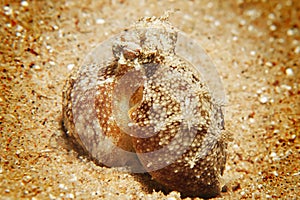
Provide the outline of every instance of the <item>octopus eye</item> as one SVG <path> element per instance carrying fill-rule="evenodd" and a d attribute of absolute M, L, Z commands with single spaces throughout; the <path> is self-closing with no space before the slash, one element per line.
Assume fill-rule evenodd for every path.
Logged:
<path fill-rule="evenodd" d="M 215 67 L 208 56 L 197 42 L 172 26 L 165 19 L 153 18 L 144 18 L 133 27 L 103 42 L 88 55 L 80 67 L 74 71 L 66 82 L 63 93 L 63 119 L 69 135 L 95 159 L 99 162 L 109 167 L 115 167 L 135 173 L 143 173 L 147 172 L 158 182 L 169 188 L 190 196 L 211 197 L 220 194 L 220 178 L 223 173 L 226 160 L 226 147 L 227 143 L 221 133 L 224 128 L 223 109 L 219 102 L 225 101 L 224 89 Z"/>
<path fill-rule="evenodd" d="M 133 60 L 137 58 L 140 54 L 141 51 L 140 46 L 134 43 L 130 43 L 120 42 L 119 43 L 115 43 L 112 48 L 113 53 L 114 55 L 117 59 L 121 59 L 123 57 L 127 60 Z"/>

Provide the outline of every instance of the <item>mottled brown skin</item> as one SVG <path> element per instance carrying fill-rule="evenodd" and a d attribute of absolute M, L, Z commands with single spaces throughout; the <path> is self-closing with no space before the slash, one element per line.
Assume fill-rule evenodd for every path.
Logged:
<path fill-rule="evenodd" d="M 168 188 L 179 191 L 184 195 L 189 196 L 214 197 L 220 194 L 221 187 L 219 178 L 223 173 L 226 160 L 226 152 L 225 154 L 226 144 L 221 139 L 214 144 L 213 148 L 209 151 L 205 157 L 197 160 L 192 168 L 188 162 L 200 148 L 203 138 L 207 133 L 207 128 L 205 125 L 201 127 L 201 131 L 194 128 L 193 131 L 197 131 L 195 138 L 190 138 L 190 143 L 195 147 L 188 148 L 186 152 L 179 157 L 174 162 L 159 170 L 151 171 L 151 168 L 148 169 L 147 164 L 153 160 L 141 154 L 139 158 L 141 162 L 154 179 Z M 130 151 L 134 151 L 141 153 L 151 152 L 159 149 L 166 145 L 170 145 L 170 141 L 173 139 L 180 128 L 181 122 L 175 121 L 168 125 L 166 130 L 160 132 L 149 138 L 140 138 L 132 137 L 122 132 L 115 122 L 107 123 L 112 113 L 112 108 L 111 103 L 112 99 L 111 95 L 116 83 L 109 83 L 97 87 L 99 94 L 95 101 L 95 105 L 98 109 L 97 114 L 100 125 L 103 129 L 105 135 L 115 137 L 115 144 L 121 148 Z M 144 88 L 140 87 L 132 96 L 129 101 L 131 108 L 128 112 L 129 117 L 143 128 L 143 122 L 148 120 L 147 112 L 153 102 L 142 101 Z M 65 102 L 63 113 L 64 115 L 64 123 L 69 131 L 69 135 L 75 139 L 82 147 L 81 140 L 74 130 L 72 122 L 72 113 Z M 170 118 L 181 107 L 171 97 L 167 97 L 167 102 L 165 109 L 171 111 Z M 67 89 L 63 92 L 65 101 L 70 98 L 70 92 L 72 87 L 73 79 L 70 79 L 66 85 Z M 161 94 L 160 99 L 169 95 L 163 93 L 157 85 L 153 92 Z M 124 73 L 120 68 L 116 67 L 111 74 L 113 76 Z M 174 156 L 171 151 L 164 154 L 160 155 L 166 158 Z M 209 96 L 204 96 L 211 107 L 213 107 Z M 203 116 L 209 115 L 209 111 L 202 110 Z M 167 139 L 160 137 L 161 135 L 169 137 Z M 105 72 L 107 76 L 103 76 L 103 79 L 108 78 L 107 72 Z M 164 140 L 164 144 L 158 143 Z M 143 117 L 137 117 L 138 114 Z M 175 152 L 180 150 L 176 148 Z M 154 157 L 154 160 L 159 159 Z"/>
<path fill-rule="evenodd" d="M 208 155 L 207 157 L 198 160 L 192 169 L 183 162 L 179 163 L 178 161 L 183 160 L 188 157 L 190 152 L 194 151 L 196 149 L 191 149 L 180 157 L 173 163 L 163 168 L 158 170 L 149 172 L 154 179 L 168 188 L 181 192 L 184 196 L 197 197 L 195 196 L 203 197 L 207 198 L 214 197 L 220 194 L 221 188 L 219 179 L 219 175 L 222 175 L 224 170 L 226 159 L 225 146 L 226 146 L 223 142 L 219 141 Z M 155 144 L 159 138 L 155 138 L 153 143 L 149 140 L 140 140 L 139 145 L 134 141 L 135 148 L 137 152 L 142 153 L 143 149 L 147 148 L 151 149 L 156 146 Z M 146 163 L 148 162 L 147 158 L 143 160 L 143 158 L 139 157 L 142 163 Z M 215 159 L 212 164 L 205 159 L 209 158 Z M 201 139 L 195 139 L 195 143 L 201 141 Z M 198 179 L 197 175 L 201 176 Z M 166 157 L 171 155 L 165 155 Z M 208 168 L 205 170 L 203 169 Z"/>
<path fill-rule="evenodd" d="M 155 180 L 170 189 L 181 192 L 184 196 L 214 197 L 220 194 L 221 188 L 220 178 L 224 171 L 226 160 L 226 149 L 227 143 L 221 133 L 224 128 L 222 112 L 220 106 L 215 103 L 209 91 L 203 83 L 193 67 L 188 63 L 172 54 L 173 50 L 169 48 L 167 52 L 150 51 L 140 48 L 134 49 L 116 45 L 112 49 L 115 59 L 111 64 L 100 69 L 94 68 L 97 72 L 97 78 L 100 82 L 96 88 L 95 104 L 97 120 L 104 135 L 111 138 L 118 147 L 131 152 L 136 152 L 139 159 L 142 164 Z M 123 132 L 113 116 L 113 96 L 116 85 L 123 75 L 132 69 L 141 70 L 147 79 L 147 84 L 139 87 L 128 99 L 129 110 L 118 110 L 118 112 L 124 112 L 131 120 L 134 131 L 142 137 L 136 137 L 128 133 Z M 100 142 L 91 135 L 84 133 L 80 137 L 74 127 L 73 110 L 71 96 L 78 79 L 84 79 L 87 72 L 83 71 L 81 75 L 75 70 L 66 83 L 63 93 L 63 119 L 68 135 L 84 148 L 82 137 L 85 143 L 92 146 L 93 142 Z M 176 34 L 173 29 L 167 33 L 170 37 L 170 47 L 176 39 Z M 89 126 L 88 121 L 96 119 L 87 119 L 81 124 Z M 83 113 L 86 105 L 80 105 Z M 90 103 L 83 97 L 83 103 Z M 161 152 L 158 154 L 150 154 L 153 152 Z M 145 20 L 146 24 L 150 21 Z"/>
<path fill-rule="evenodd" d="M 98 110 L 97 109 L 97 114 L 98 120 L 104 134 L 109 137 L 113 137 L 115 145 L 127 151 L 133 152 L 135 151 L 132 145 L 131 138 L 129 135 L 123 132 L 114 120 L 108 120 L 112 116 L 112 112 L 113 106 L 112 107 L 113 96 L 113 92 L 115 88 L 115 82 L 104 84 L 97 86 L 98 95 L 95 98 L 95 106 Z M 117 74 L 116 79 L 123 74 L 129 69 L 125 67 L 123 71 L 122 68 L 125 66 L 118 66 L 115 61 L 113 64 L 102 70 L 99 73 L 100 80 L 104 80 L 108 78 L 113 77 Z"/>
<path fill-rule="evenodd" d="M 122 131 L 117 125 L 115 121 L 110 122 L 112 123 L 107 123 L 109 120 L 109 116 L 111 116 L 112 111 L 112 107 L 111 103 L 112 99 L 108 95 L 109 93 L 105 94 L 104 91 L 108 91 L 113 90 L 114 84 L 104 86 L 100 86 L 96 89 L 101 93 L 101 96 L 95 99 L 95 106 L 100 110 L 97 112 L 98 120 L 100 124 L 100 125 L 103 129 L 105 135 L 109 137 L 113 137 L 116 145 L 124 150 L 134 152 L 134 150 L 132 146 L 131 137 Z M 106 105 L 108 104 L 109 106 Z"/>
<path fill-rule="evenodd" d="M 71 139 L 73 143 L 78 143 L 81 148 L 83 148 L 83 150 L 87 152 L 87 151 L 82 143 L 78 134 L 76 134 L 74 124 L 72 109 L 72 104 L 71 95 L 75 81 L 76 81 L 77 77 L 78 74 L 74 73 L 72 73 L 66 81 L 64 86 L 62 94 L 63 100 L 62 104 L 63 104 L 62 108 L 63 120 L 63 125 L 66 130 L 66 132 L 67 136 Z M 76 70 L 72 71 L 75 72 L 75 71 Z"/>
<path fill-rule="evenodd" d="M 208 127 L 210 124 L 210 120 L 207 120 L 205 125 L 200 126 L 196 125 L 189 130 L 182 126 L 182 122 L 175 120 L 168 124 L 166 130 L 160 131 L 150 138 L 133 138 L 133 144 L 136 151 L 141 162 L 154 179 L 168 188 L 179 191 L 184 195 L 189 196 L 213 197 L 219 195 L 221 190 L 220 177 L 223 173 L 226 161 L 226 144 L 223 140 L 223 138 L 218 138 L 218 142 L 213 140 L 210 144 L 214 146 L 210 147 L 202 146 L 204 136 L 209 138 Z M 172 118 L 180 109 L 180 105 L 171 97 L 169 93 L 163 92 L 158 86 L 153 88 L 153 92 L 157 95 L 148 101 L 140 99 L 141 102 L 130 111 L 130 116 L 132 120 L 139 124 L 142 130 L 144 122 L 149 120 L 149 116 L 148 112 L 156 99 L 161 105 L 165 103 L 165 106 L 161 108 L 171 112 L 172 114 L 167 117 Z M 179 132 L 182 128 L 185 135 L 183 137 L 188 138 L 189 142 L 189 147 L 177 147 L 172 151 L 168 151 L 159 155 L 168 162 L 168 158 L 174 157 L 176 152 L 182 150 L 186 152 L 174 160 L 168 165 L 161 169 L 153 171 L 151 170 L 152 164 L 149 168 L 146 164 L 156 162 L 159 157 L 149 157 L 143 153 L 152 152 L 160 149 L 165 146 L 171 145 L 170 141 L 174 140 L 175 137 Z M 211 111 L 214 107 L 211 98 L 208 94 L 201 96 L 201 102 L 206 102 L 208 107 L 201 111 L 203 118 L 209 118 Z M 196 157 L 196 152 L 203 147 L 208 149 L 206 155 L 191 165 L 188 163 Z M 195 131 L 195 136 L 190 138 L 189 132 Z M 222 124 L 219 124 L 219 128 L 223 129 Z M 184 141 L 179 141 L 180 146 L 182 142 Z M 172 68 L 176 70 L 176 66 Z"/>

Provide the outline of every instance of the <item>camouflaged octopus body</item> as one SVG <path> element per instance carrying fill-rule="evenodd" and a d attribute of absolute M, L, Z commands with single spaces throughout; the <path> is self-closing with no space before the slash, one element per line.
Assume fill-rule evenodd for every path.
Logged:
<path fill-rule="evenodd" d="M 63 94 L 63 121 L 69 135 L 94 158 L 105 165 L 112 167 L 126 167 L 137 173 L 149 172 L 155 180 L 169 188 L 190 196 L 212 197 L 218 195 L 221 189 L 220 179 L 223 173 L 226 160 L 226 143 L 221 132 L 224 128 L 223 115 L 220 107 L 215 101 L 211 93 L 199 72 L 192 64 L 176 53 L 176 44 L 178 36 L 178 31 L 168 24 L 158 19 L 151 18 L 143 20 L 132 29 L 124 32 L 109 41 L 105 52 L 108 54 L 102 57 L 106 62 L 86 64 L 72 73 L 65 86 Z"/>

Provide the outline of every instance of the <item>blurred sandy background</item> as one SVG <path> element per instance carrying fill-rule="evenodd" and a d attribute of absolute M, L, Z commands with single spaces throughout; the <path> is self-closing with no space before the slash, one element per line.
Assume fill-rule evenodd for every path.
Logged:
<path fill-rule="evenodd" d="M 225 188 L 220 199 L 260 199 L 277 198 L 296 199 L 300 194 L 300 141 L 299 137 L 300 107 L 300 6 L 299 0 L 249 1 L 244 0 L 228 1 L 190 0 L 182 1 L 128 0 L 94 1 L 90 0 L 34 1 L 1 1 L 0 6 L 0 174 L 0 199 L 168 199 L 181 199 L 180 193 L 167 191 L 163 192 L 153 183 L 147 175 L 134 175 L 98 166 L 84 156 L 77 153 L 65 138 L 61 126 L 61 93 L 64 82 L 73 67 L 79 64 L 86 54 L 100 42 L 130 25 L 143 16 L 159 16 L 169 9 L 180 9 L 169 18 L 173 25 L 198 40 L 216 64 L 226 90 L 228 101 L 226 108 L 226 129 L 233 133 L 234 140 L 229 146 L 229 158 L 224 177 Z"/>

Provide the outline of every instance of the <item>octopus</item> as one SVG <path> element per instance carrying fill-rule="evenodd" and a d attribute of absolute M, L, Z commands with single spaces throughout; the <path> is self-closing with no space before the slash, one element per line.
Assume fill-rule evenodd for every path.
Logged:
<path fill-rule="evenodd" d="M 164 18 L 149 17 L 141 19 L 132 27 L 123 31 L 102 43 L 87 55 L 82 65 L 75 68 L 67 80 L 63 90 L 63 121 L 67 135 L 87 152 L 92 158 L 108 167 L 113 167 L 130 173 L 149 173 L 153 179 L 167 188 L 180 192 L 184 195 L 194 197 L 214 197 L 220 194 L 222 183 L 222 177 L 226 162 L 227 139 L 224 135 L 224 124 L 223 107 L 221 103 L 225 99 L 223 86 L 214 65 L 208 56 L 198 43 L 174 27 Z"/>

